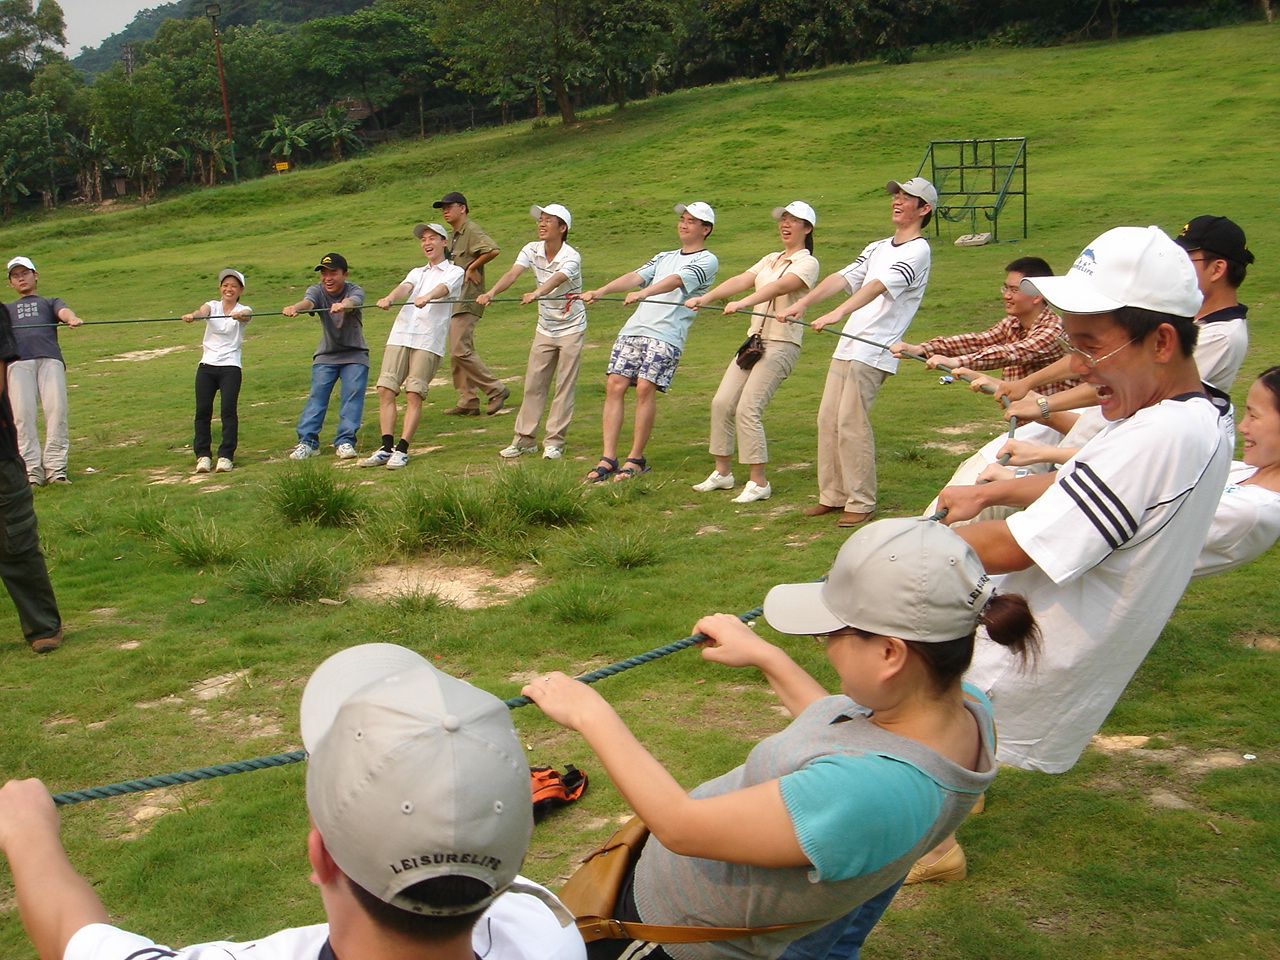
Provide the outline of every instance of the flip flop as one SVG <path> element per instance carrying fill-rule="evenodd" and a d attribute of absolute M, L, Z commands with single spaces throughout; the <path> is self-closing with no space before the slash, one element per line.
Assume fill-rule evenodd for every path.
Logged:
<path fill-rule="evenodd" d="M 600 482 L 617 473 L 619 469 L 618 460 L 602 456 L 600 458 L 601 463 L 592 469 L 585 478 L 586 482 L 596 483 Z"/>
<path fill-rule="evenodd" d="M 651 469 L 647 464 L 646 458 L 642 457 L 638 458 L 627 458 L 625 462 L 627 465 L 616 471 L 616 475 L 613 477 L 614 482 L 629 479 L 635 476 L 649 472 Z"/>

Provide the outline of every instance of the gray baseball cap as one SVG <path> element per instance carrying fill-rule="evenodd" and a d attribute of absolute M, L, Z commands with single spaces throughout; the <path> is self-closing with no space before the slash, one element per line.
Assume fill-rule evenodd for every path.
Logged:
<path fill-rule="evenodd" d="M 508 888 L 525 889 L 523 884 L 514 884 L 533 830 L 529 767 L 505 704 L 492 695 L 438 670 L 415 652 L 393 644 L 373 643 L 345 649 L 323 662 L 308 681 L 301 701 L 301 733 L 309 756 L 306 793 L 309 811 L 334 862 L 351 880 L 384 902 L 414 913 L 437 916 L 460 915 L 482 909 Z M 437 909 L 401 895 L 419 881 L 444 876 L 465 876 L 483 881 L 491 892 L 476 903 Z"/>
<path fill-rule="evenodd" d="M 889 181 L 886 185 L 886 191 L 891 195 L 900 191 L 923 200 L 931 206 L 936 208 L 938 199 L 937 190 L 931 182 L 921 177 L 915 177 L 903 182 L 895 181 Z"/>
<path fill-rule="evenodd" d="M 995 587 L 972 548 L 948 527 L 927 518 L 900 518 L 877 521 L 855 532 L 840 549 L 826 581 L 775 586 L 765 597 L 764 615 L 769 625 L 783 634 L 822 635 L 847 627 L 910 641 L 945 642 L 972 634 Z"/>

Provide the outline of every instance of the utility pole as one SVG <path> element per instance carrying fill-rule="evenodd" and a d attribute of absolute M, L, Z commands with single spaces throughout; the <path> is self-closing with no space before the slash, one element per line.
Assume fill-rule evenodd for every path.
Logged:
<path fill-rule="evenodd" d="M 220 37 L 217 20 L 221 13 L 220 3 L 206 4 L 205 13 L 211 22 L 215 46 L 218 74 L 220 83 L 223 109 L 226 128 L 226 133 L 231 149 L 231 160 L 233 175 L 233 181 L 238 184 L 238 172 L 234 141 L 229 110 L 229 104 L 220 43 Z"/>

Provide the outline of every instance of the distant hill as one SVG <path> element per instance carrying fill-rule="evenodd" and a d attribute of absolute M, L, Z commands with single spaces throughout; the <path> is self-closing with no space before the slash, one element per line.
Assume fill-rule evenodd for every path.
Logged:
<path fill-rule="evenodd" d="M 73 66 L 92 78 L 104 72 L 115 62 L 121 59 L 125 44 L 140 43 L 152 38 L 163 20 L 203 17 L 206 4 L 203 0 L 177 0 L 139 11 L 133 20 L 121 31 L 108 37 L 96 48 L 82 47 L 80 53 L 72 59 Z M 265 20 L 289 24 L 295 24 L 331 16 L 344 15 L 371 5 L 372 0 L 227 0 L 221 3 L 222 13 L 219 19 L 220 26 L 246 25 Z"/>

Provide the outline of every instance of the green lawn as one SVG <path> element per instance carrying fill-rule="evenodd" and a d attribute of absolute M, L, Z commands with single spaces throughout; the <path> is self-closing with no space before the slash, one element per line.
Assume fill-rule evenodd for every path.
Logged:
<path fill-rule="evenodd" d="M 236 473 L 192 478 L 191 416 L 201 328 L 178 323 L 99 325 L 62 333 L 71 386 L 73 487 L 38 490 L 37 509 L 68 632 L 65 649 L 37 660 L 21 643 L 7 597 L 0 611 L 13 639 L 0 647 L 0 775 L 42 777 L 55 792 L 298 748 L 296 705 L 308 673 L 333 650 L 374 639 L 403 643 L 504 698 L 545 669 L 581 672 L 682 637 L 703 612 L 750 610 L 774 582 L 820 576 L 844 537 L 831 523 L 799 514 L 815 497 L 815 413 L 833 337 L 810 337 L 800 364 L 768 410 L 774 499 L 746 507 L 688 490 L 711 469 L 705 446 L 710 397 L 747 324 L 701 315 L 648 449 L 653 473 L 628 485 L 585 491 L 585 515 L 547 526 L 508 512 L 526 487 L 563 499 L 597 458 L 606 351 L 625 315 L 619 303 L 593 306 L 575 424 L 563 462 L 501 463 L 515 413 L 455 422 L 450 388 L 432 389 L 409 468 L 395 474 L 315 461 L 316 484 L 348 486 L 360 521 L 331 528 L 287 523 L 274 504 L 299 467 L 285 459 L 308 386 L 314 321 L 261 316 L 249 327 Z M 589 115 L 578 128 L 523 125 L 383 148 L 363 159 L 139 206 L 70 213 L 0 228 L 0 249 L 36 260 L 43 294 L 62 296 L 87 320 L 176 317 L 215 295 L 218 269 L 234 265 L 249 277 L 244 301 L 267 313 L 299 298 L 323 252 L 342 251 L 372 300 L 393 288 L 421 256 L 409 230 L 447 190 L 461 189 L 502 250 L 500 270 L 534 234 L 530 203 L 566 202 L 590 284 L 599 284 L 676 244 L 672 203 L 703 199 L 715 205 L 722 278 L 745 269 L 777 243 L 770 208 L 801 197 L 818 209 L 817 253 L 829 273 L 889 230 L 885 180 L 912 176 L 930 139 L 1021 136 L 1029 138 L 1031 236 L 1024 242 L 958 249 L 946 224 L 912 340 L 994 322 L 1005 262 L 1032 253 L 1064 271 L 1081 247 L 1110 226 L 1158 224 L 1173 234 L 1196 214 L 1227 214 L 1245 226 L 1258 261 L 1241 293 L 1256 323 L 1236 402 L 1258 371 L 1280 360 L 1279 185 L 1273 170 L 1280 138 L 1280 31 L 1253 25 L 1110 44 L 937 56 L 904 67 L 870 64 L 690 91 Z M 1005 772 L 961 835 L 972 865 L 967 882 L 905 890 L 871 941 L 867 958 L 1254 958 L 1279 955 L 1280 856 L 1279 654 L 1265 642 L 1280 636 L 1280 552 L 1193 587 L 1102 732 L 1151 739 L 1142 748 L 1090 753 L 1065 776 Z M 305 868 L 301 765 L 65 810 L 65 840 L 116 918 L 161 940 L 245 939 L 322 916 Z M 689 651 L 602 682 L 600 689 L 689 787 L 738 763 L 755 740 L 785 722 L 759 676 L 707 664 Z M 1000 429 L 994 405 L 905 362 L 875 406 L 882 517 L 920 512 L 965 452 Z M 394 603 L 347 598 L 341 590 L 384 560 L 422 557 L 403 532 L 425 528 L 415 505 L 455 499 L 491 520 L 430 560 L 534 578 L 526 597 L 475 611 L 440 605 L 422 593 Z M 585 798 L 540 826 L 525 872 L 556 884 L 575 854 L 603 837 L 624 806 L 582 743 L 526 709 L 515 714 L 533 763 L 579 764 L 593 777 Z M 500 303 L 479 326 L 478 349 L 517 397 L 533 323 L 531 309 Z M 302 568 L 323 575 L 317 594 L 342 603 L 279 604 L 260 599 L 262 570 L 288 578 Z M 0 873 L 0 957 L 29 956 L 5 873 Z M 365 323 L 376 366 L 392 315 L 368 310 Z M 800 660 L 830 682 L 816 644 L 787 641 Z M 371 395 L 360 440 L 368 450 L 377 428 Z M 200 681 L 230 676 L 221 696 L 201 698 Z"/>

